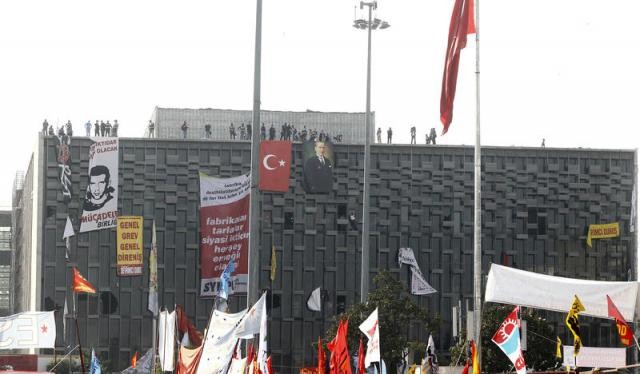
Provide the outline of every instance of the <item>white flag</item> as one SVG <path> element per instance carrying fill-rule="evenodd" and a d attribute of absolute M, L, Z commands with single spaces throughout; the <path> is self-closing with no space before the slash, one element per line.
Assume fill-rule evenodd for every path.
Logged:
<path fill-rule="evenodd" d="M 75 235 L 75 234 L 72 223 L 69 217 L 67 217 L 63 235 L 63 239 L 65 239 Z"/>
<path fill-rule="evenodd" d="M 257 356 L 258 364 L 260 369 L 262 373 L 269 373 L 266 362 L 268 357 L 267 336 L 267 315 L 266 304 L 262 311 L 260 326 L 260 337 Z"/>
<path fill-rule="evenodd" d="M 367 351 L 365 357 L 365 367 L 370 366 L 372 362 L 380 362 L 380 338 L 379 333 L 378 312 L 378 308 L 376 308 L 367 319 L 360 324 L 359 329 L 367 336 L 368 340 L 367 347 Z"/>
<path fill-rule="evenodd" d="M 417 261 L 415 258 L 413 250 L 410 248 L 400 248 L 398 254 L 398 258 L 399 268 L 403 263 L 407 264 L 411 267 L 419 268 Z"/>
<path fill-rule="evenodd" d="M 252 339 L 254 335 L 260 333 L 261 329 L 261 325 L 262 311 L 265 310 L 266 312 L 266 291 L 260 298 L 246 313 L 244 317 L 240 322 L 235 330 L 235 333 L 238 338 L 247 339 Z"/>
<path fill-rule="evenodd" d="M 438 292 L 433 287 L 429 285 L 422 275 L 418 269 L 412 267 L 411 270 L 412 274 L 411 287 L 411 293 L 415 295 L 425 295 Z"/>
<path fill-rule="evenodd" d="M 233 358 L 231 364 L 229 368 L 228 374 L 244 374 L 246 369 L 246 364 L 247 358 L 237 359 Z"/>
<path fill-rule="evenodd" d="M 65 302 L 63 312 L 63 316 L 62 320 L 63 326 L 63 342 L 65 345 L 66 348 L 66 319 L 69 313 L 68 312 L 68 308 L 66 296 L 65 297 Z"/>
<path fill-rule="evenodd" d="M 53 310 L 48 312 L 26 312 L 0 318 L 0 341 L 3 349 L 55 348 L 56 332 L 56 324 Z"/>
<path fill-rule="evenodd" d="M 313 291 L 308 299 L 307 304 L 308 308 L 313 311 L 321 311 L 321 288 L 319 287 Z"/>
<path fill-rule="evenodd" d="M 234 353 L 238 339 L 236 332 L 236 327 L 246 314 L 246 310 L 232 314 L 214 310 L 212 314 L 210 322 L 207 328 L 207 334 L 202 351 L 202 355 L 197 369 L 196 374 L 209 374 L 226 373 Z"/>
<path fill-rule="evenodd" d="M 176 326 L 176 315 L 175 311 L 170 313 L 166 310 L 160 312 L 158 325 L 158 354 L 162 371 L 174 371 L 175 342 L 176 342 L 175 336 Z"/>
<path fill-rule="evenodd" d="M 157 256 L 157 250 L 156 229 L 155 220 L 153 220 L 152 229 L 152 240 L 150 252 L 149 257 L 149 285 L 148 306 L 148 310 L 151 311 L 154 316 L 158 315 L 159 308 L 158 295 Z"/>

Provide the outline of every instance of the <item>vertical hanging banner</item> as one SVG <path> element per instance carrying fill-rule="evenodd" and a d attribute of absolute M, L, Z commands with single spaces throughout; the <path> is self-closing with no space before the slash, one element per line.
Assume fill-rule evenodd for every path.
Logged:
<path fill-rule="evenodd" d="M 248 276 L 248 241 L 249 235 L 250 175 L 243 175 L 231 178 L 216 178 L 200 173 L 200 225 L 201 297 L 212 297 L 218 295 L 220 290 L 220 275 L 230 260 L 234 260 L 237 265 L 231 276 L 230 294 L 240 292 L 246 292 Z"/>
<path fill-rule="evenodd" d="M 96 141 L 90 146 L 89 153 L 89 177 L 83 207 L 83 212 L 81 218 L 80 233 L 107 228 L 116 227 L 118 213 L 117 209 L 118 167 L 119 143 L 118 138 L 107 138 L 107 140 Z"/>
<path fill-rule="evenodd" d="M 72 191 L 71 172 L 69 165 L 70 155 L 70 147 L 71 137 L 66 135 L 58 137 L 57 154 L 57 159 L 64 205 L 68 205 L 71 200 Z"/>
<path fill-rule="evenodd" d="M 121 216 L 117 218 L 117 276 L 142 276 L 143 270 L 143 216 Z"/>

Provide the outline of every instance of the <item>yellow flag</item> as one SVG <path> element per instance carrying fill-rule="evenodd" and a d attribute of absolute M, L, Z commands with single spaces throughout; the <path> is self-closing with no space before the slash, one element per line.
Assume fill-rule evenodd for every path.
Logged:
<path fill-rule="evenodd" d="M 270 276 L 271 281 L 274 281 L 276 276 L 276 270 L 277 266 L 276 261 L 276 250 L 275 245 L 272 245 L 271 259 L 271 263 Z"/>
<path fill-rule="evenodd" d="M 580 329 L 579 325 L 578 318 L 580 312 L 586 310 L 577 296 L 578 295 L 574 295 L 574 300 L 565 321 L 567 326 L 573 334 L 574 340 L 574 357 L 577 356 L 582 345 L 580 334 Z"/>
<path fill-rule="evenodd" d="M 557 337 L 556 354 L 556 358 L 561 359 L 562 359 L 562 342 L 558 335 Z"/>
<path fill-rule="evenodd" d="M 614 223 L 602 224 L 593 224 L 589 225 L 587 238 L 586 241 L 588 247 L 592 247 L 592 239 L 619 237 L 620 233 L 619 221 Z"/>

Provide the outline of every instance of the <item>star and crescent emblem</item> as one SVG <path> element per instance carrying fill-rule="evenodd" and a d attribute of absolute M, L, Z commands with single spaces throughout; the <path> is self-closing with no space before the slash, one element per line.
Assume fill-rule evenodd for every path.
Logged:
<path fill-rule="evenodd" d="M 281 159 L 277 161 L 278 165 L 272 168 L 269 164 L 269 160 L 272 158 L 276 158 L 277 160 L 277 156 L 273 154 L 268 154 L 266 155 L 265 155 L 262 161 L 263 165 L 264 168 L 271 171 L 271 170 L 275 170 L 278 166 L 280 167 L 284 167 L 286 163 L 285 161 Z"/>

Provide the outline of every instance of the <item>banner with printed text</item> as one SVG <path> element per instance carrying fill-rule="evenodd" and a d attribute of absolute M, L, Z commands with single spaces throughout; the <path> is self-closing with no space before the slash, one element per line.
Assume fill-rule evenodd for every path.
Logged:
<path fill-rule="evenodd" d="M 119 143 L 118 138 L 108 138 L 104 139 L 100 138 L 95 140 L 89 149 L 89 176 L 84 198 L 83 206 L 83 210 L 81 218 L 80 232 L 85 232 L 114 227 L 117 225 L 118 208 L 117 204 L 118 198 L 118 177 Z"/>
<path fill-rule="evenodd" d="M 619 222 L 603 224 L 591 224 L 588 229 L 587 244 L 590 247 L 592 247 L 592 239 L 611 238 L 615 237 L 619 237 L 620 233 Z"/>
<path fill-rule="evenodd" d="M 231 259 L 237 262 L 231 277 L 230 294 L 241 292 L 246 292 L 248 276 L 248 244 L 249 232 L 250 186 L 250 176 L 246 175 L 230 178 L 216 178 L 200 173 L 200 195 L 201 199 L 200 212 L 201 297 L 212 297 L 219 294 L 220 288 L 220 275 Z"/>
<path fill-rule="evenodd" d="M 121 216 L 117 218 L 117 276 L 141 276 L 143 272 L 143 216 Z"/>

